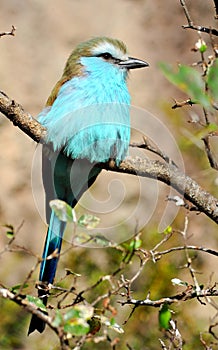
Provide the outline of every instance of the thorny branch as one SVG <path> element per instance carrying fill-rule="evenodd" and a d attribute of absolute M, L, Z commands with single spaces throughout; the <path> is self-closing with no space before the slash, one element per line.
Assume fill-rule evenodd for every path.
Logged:
<path fill-rule="evenodd" d="M 173 247 L 162 251 L 158 251 L 159 247 L 166 242 L 172 237 L 173 232 L 167 235 L 150 251 L 145 254 L 147 260 L 150 254 L 151 259 L 155 262 L 160 259 L 164 255 L 179 250 L 183 250 L 185 254 L 186 264 L 185 266 L 189 271 L 194 285 L 178 280 L 179 285 L 187 287 L 184 291 L 169 297 L 165 297 L 156 300 L 152 300 L 149 292 L 145 299 L 140 300 L 134 299 L 131 295 L 131 286 L 132 282 L 129 280 L 127 284 L 128 286 L 128 292 L 119 294 L 126 300 L 118 302 L 122 305 L 133 305 L 132 311 L 129 317 L 131 316 L 137 307 L 145 306 L 158 307 L 158 308 L 165 304 L 169 305 L 180 302 L 190 300 L 196 298 L 200 303 L 204 305 L 207 303 L 211 305 L 217 312 L 218 306 L 210 297 L 218 296 L 217 284 L 216 283 L 212 285 L 210 280 L 210 284 L 206 287 L 200 285 L 198 281 L 196 276 L 196 272 L 192 266 L 192 259 L 189 254 L 189 251 L 193 249 L 195 251 L 200 251 L 211 254 L 218 257 L 218 251 L 208 249 L 203 247 L 191 246 L 187 245 L 188 237 L 188 217 L 185 218 L 184 229 L 181 231 L 177 231 L 178 234 L 182 235 L 184 242 L 184 246 L 177 247 Z M 138 249 L 143 253 L 146 252 L 142 249 Z M 173 279 L 171 283 L 174 283 Z"/>
<path fill-rule="evenodd" d="M 122 305 L 133 305 L 133 309 L 125 323 L 128 321 L 137 307 L 143 307 L 147 306 L 157 308 L 164 304 L 171 305 L 175 303 L 191 300 L 196 298 L 200 301 L 202 299 L 216 308 L 218 308 L 210 303 L 209 297 L 218 296 L 218 292 L 216 284 L 204 288 L 200 286 L 195 277 L 194 272 L 191 266 L 191 261 L 188 252 L 189 250 L 198 251 L 218 256 L 218 251 L 211 249 L 202 247 L 187 245 L 187 238 L 188 222 L 186 217 L 183 231 L 174 231 L 174 233 L 181 234 L 184 238 L 185 246 L 173 247 L 166 250 L 159 250 L 160 246 L 168 241 L 172 237 L 173 232 L 167 235 L 164 235 L 162 241 L 155 245 L 151 251 L 146 251 L 141 248 L 133 248 L 132 252 L 125 250 L 125 246 L 120 245 L 113 247 L 123 253 L 123 258 L 119 266 L 110 275 L 102 276 L 91 286 L 79 291 L 75 284 L 70 289 L 52 286 L 52 289 L 60 291 L 59 295 L 55 294 L 55 298 L 62 297 L 57 304 L 59 309 L 65 309 L 86 300 L 85 296 L 90 290 L 95 291 L 102 283 L 109 282 L 108 291 L 101 295 L 97 295 L 91 303 L 92 307 L 98 305 L 100 301 L 103 301 L 105 310 L 107 309 L 112 312 L 114 308 L 110 306 L 110 300 L 113 296 L 120 295 L 126 301 L 117 301 Z M 149 294 L 144 300 L 139 300 L 132 298 L 132 285 L 142 272 L 147 262 L 151 260 L 155 262 L 165 255 L 177 251 L 184 251 L 187 262 L 187 267 L 191 274 L 194 284 L 192 285 L 188 284 L 185 290 L 179 293 L 169 297 L 164 297 L 156 300 L 152 300 Z M 56 333 L 60 340 L 62 350 L 69 350 L 73 348 L 68 344 L 67 335 L 63 330 L 62 326 L 53 325 L 53 319 L 42 312 L 35 304 L 28 301 L 26 295 L 22 294 L 23 284 L 16 293 L 4 287 L 0 288 L 0 296 L 10 300 L 21 306 L 30 313 L 36 314 L 39 318 L 43 319 L 50 328 Z M 128 280 L 124 274 L 126 268 L 134 257 L 139 258 L 139 266 Z M 86 341 L 89 335 L 80 338 L 76 343 L 75 349 L 80 349 Z M 69 294 L 71 294 L 71 303 L 67 305 L 64 302 Z M 33 268 L 24 282 L 27 283 L 32 276 Z M 8 246 L 14 245 L 15 237 L 9 241 Z M 10 247 L 2 253 L 9 251 L 13 251 L 13 247 Z M 34 269 L 38 266 L 40 260 L 38 259 Z M 137 241 L 138 235 L 133 239 Z"/>
<path fill-rule="evenodd" d="M 174 295 L 169 297 L 164 297 L 160 299 L 156 300 L 151 300 L 149 296 L 148 295 L 145 299 L 139 300 L 135 299 L 130 296 L 128 296 L 127 300 L 118 302 L 122 305 L 134 305 L 135 307 L 142 306 L 147 306 L 158 307 L 158 309 L 161 305 L 166 304 L 170 305 L 181 301 L 185 301 L 190 300 L 195 298 L 199 299 L 200 298 L 204 298 L 213 296 L 218 296 L 218 291 L 215 285 L 209 288 L 204 289 L 198 288 L 200 289 L 196 290 L 196 286 L 193 286 L 189 285 L 185 290 L 180 293 Z M 123 294 L 122 296 L 127 296 Z"/>

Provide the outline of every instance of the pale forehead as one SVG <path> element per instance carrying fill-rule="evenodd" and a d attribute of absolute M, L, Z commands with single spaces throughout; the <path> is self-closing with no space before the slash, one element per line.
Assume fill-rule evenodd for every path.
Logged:
<path fill-rule="evenodd" d="M 98 55 L 99 54 L 108 52 L 109 53 L 115 58 L 123 59 L 127 59 L 128 57 L 127 53 L 124 53 L 123 50 L 109 42 L 103 41 L 105 42 L 102 42 L 97 45 L 91 50 L 94 55 Z"/>

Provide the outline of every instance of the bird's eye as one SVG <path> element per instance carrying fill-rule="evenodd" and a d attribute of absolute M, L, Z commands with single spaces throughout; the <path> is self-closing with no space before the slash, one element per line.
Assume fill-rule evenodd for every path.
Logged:
<path fill-rule="evenodd" d="M 101 57 L 105 59 L 106 60 L 112 59 L 113 58 L 111 54 L 108 52 L 104 52 L 106 53 L 99 54 L 98 57 Z"/>
<path fill-rule="evenodd" d="M 106 52 L 107 53 L 103 53 L 102 56 L 104 59 L 108 59 L 107 60 L 112 58 L 112 55 L 110 53 Z"/>

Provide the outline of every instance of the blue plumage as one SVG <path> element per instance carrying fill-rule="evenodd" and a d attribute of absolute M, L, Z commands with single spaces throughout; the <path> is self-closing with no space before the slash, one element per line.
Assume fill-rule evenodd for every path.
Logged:
<path fill-rule="evenodd" d="M 74 207 L 83 193 L 92 185 L 101 170 L 96 164 L 100 162 L 106 162 L 111 158 L 115 160 L 117 164 L 126 156 L 130 139 L 130 118 L 129 114 L 130 102 L 130 96 L 127 88 L 126 81 L 129 69 L 148 66 L 147 62 L 127 57 L 125 45 L 120 41 L 104 37 L 94 39 L 79 45 L 68 59 L 62 78 L 56 85 L 48 101 L 47 106 L 39 116 L 39 122 L 47 128 L 47 145 L 43 146 L 42 164 L 43 168 L 43 182 L 46 194 L 46 213 L 49 224 L 43 255 L 43 260 L 41 264 L 39 280 L 46 284 L 53 284 L 58 261 L 58 255 L 61 250 L 62 239 L 66 223 L 60 221 L 49 206 L 49 201 L 57 198 L 62 200 Z M 33 315 L 29 330 L 29 334 L 35 330 L 42 332 L 46 326 L 40 319 Z M 44 289 L 39 289 L 38 293 L 45 305 L 49 293 Z M 51 259 L 51 254 L 55 255 Z"/>
<path fill-rule="evenodd" d="M 114 157 L 119 162 L 124 158 L 128 148 L 130 137 L 130 121 L 129 112 L 130 98 L 126 84 L 126 73 L 120 72 L 119 68 L 100 60 L 96 57 L 86 57 L 79 60 L 85 65 L 83 77 L 75 77 L 67 82 L 61 87 L 57 98 L 50 109 L 44 111 L 38 120 L 48 129 L 48 141 L 53 143 L 54 150 L 58 150 L 64 147 L 64 152 L 73 159 L 86 158 L 93 162 L 106 162 L 112 155 L 110 153 L 112 147 L 116 146 L 118 154 Z"/>

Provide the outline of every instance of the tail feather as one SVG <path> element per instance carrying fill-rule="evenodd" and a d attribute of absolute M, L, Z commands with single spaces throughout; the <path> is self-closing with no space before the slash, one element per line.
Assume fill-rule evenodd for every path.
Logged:
<path fill-rule="evenodd" d="M 29 335 L 36 330 L 40 333 L 42 333 L 44 331 L 46 324 L 43 320 L 37 317 L 38 316 L 33 314 L 31 319 L 28 331 L 28 335 Z M 47 294 L 46 296 L 44 291 L 43 294 L 42 300 L 45 306 L 47 303 Z M 39 290 L 38 295 L 40 298 L 40 292 L 42 292 L 43 291 Z M 44 312 L 47 316 L 47 312 L 42 311 Z"/>
<path fill-rule="evenodd" d="M 39 277 L 40 281 L 49 283 L 53 283 L 56 271 L 58 261 L 58 257 L 55 257 L 47 260 L 47 256 L 48 258 L 52 253 L 56 252 L 58 255 L 60 252 L 62 243 L 62 239 L 66 223 L 62 221 L 61 222 L 52 210 L 49 227 L 47 233 L 44 249 L 42 258 L 43 258 L 40 269 L 40 273 Z"/>
<path fill-rule="evenodd" d="M 43 255 L 43 260 L 41 264 L 40 271 L 40 275 L 39 277 L 40 281 L 47 283 L 53 283 L 55 275 L 59 257 L 57 256 L 47 259 L 51 254 L 55 252 L 58 254 L 60 253 L 62 243 L 62 239 L 66 223 L 59 220 L 53 211 L 52 211 L 44 248 Z M 33 315 L 29 326 L 28 335 L 32 333 L 35 329 L 36 330 L 41 333 L 45 330 L 45 322 L 39 318 L 35 315 Z M 43 289 L 38 290 L 38 295 L 42 300 L 45 306 L 47 304 L 48 292 Z"/>
<path fill-rule="evenodd" d="M 43 254 L 43 260 L 40 267 L 40 271 L 39 280 L 45 284 L 53 283 L 57 267 L 59 255 L 61 249 L 63 233 L 65 229 L 66 223 L 59 220 L 49 206 L 50 199 L 58 198 L 65 201 L 70 205 L 74 207 L 82 195 L 93 183 L 101 171 L 101 169 L 96 167 L 93 163 L 86 159 L 73 160 L 68 158 L 61 152 L 58 155 L 54 153 L 48 157 L 46 151 L 42 155 L 43 181 L 46 194 L 46 212 L 47 220 L 50 220 L 45 242 Z M 35 315 L 33 315 L 31 321 L 28 333 L 28 335 L 36 330 L 42 333 L 45 327 L 45 323 Z M 46 306 L 49 292 L 42 285 L 42 289 L 38 290 L 38 295 Z M 52 257 L 52 253 L 56 252 L 58 254 Z"/>

